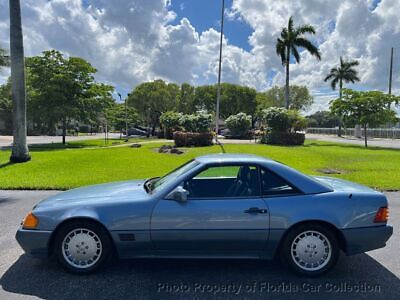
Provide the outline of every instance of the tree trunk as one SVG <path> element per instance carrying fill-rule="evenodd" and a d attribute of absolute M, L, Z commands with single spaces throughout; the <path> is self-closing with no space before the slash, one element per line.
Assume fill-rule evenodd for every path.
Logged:
<path fill-rule="evenodd" d="M 29 161 L 31 159 L 27 145 L 26 104 L 25 75 L 24 64 L 24 53 L 21 17 L 20 0 L 9 0 L 10 26 L 10 45 L 11 67 L 11 80 L 12 90 L 13 112 L 13 146 L 10 161 L 16 163 Z"/>
<path fill-rule="evenodd" d="M 67 123 L 66 119 L 63 119 L 62 124 L 62 144 L 65 145 L 66 141 L 66 135 L 67 127 Z"/>
<path fill-rule="evenodd" d="M 368 147 L 367 140 L 367 124 L 364 124 L 364 137 L 365 147 L 367 148 Z"/>
<path fill-rule="evenodd" d="M 341 130 L 342 132 L 342 116 L 339 116 L 339 120 L 338 133 L 338 137 L 341 137 L 342 135 Z M 339 97 L 341 101 L 342 98 L 342 93 L 343 83 L 341 78 L 339 81 Z"/>
<path fill-rule="evenodd" d="M 290 89 L 289 82 L 289 72 L 290 54 L 290 49 L 291 48 L 287 47 L 286 68 L 286 75 L 285 92 L 285 108 L 288 109 L 289 109 L 289 87 Z"/>

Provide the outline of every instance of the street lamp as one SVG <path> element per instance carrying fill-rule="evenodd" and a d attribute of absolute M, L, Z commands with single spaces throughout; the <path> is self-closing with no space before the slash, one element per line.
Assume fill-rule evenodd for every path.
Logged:
<path fill-rule="evenodd" d="M 222 48 L 223 36 L 224 16 L 225 0 L 222 0 L 221 24 L 220 40 L 219 59 L 218 80 L 217 94 L 216 111 L 216 124 L 215 129 L 216 127 L 216 142 L 218 143 L 219 122 L 220 107 L 221 85 L 221 75 L 222 55 Z"/>

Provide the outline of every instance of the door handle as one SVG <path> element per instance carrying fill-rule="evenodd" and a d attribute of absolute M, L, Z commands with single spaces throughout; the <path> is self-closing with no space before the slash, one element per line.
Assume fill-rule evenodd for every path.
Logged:
<path fill-rule="evenodd" d="M 259 214 L 257 213 L 263 214 L 267 213 L 267 209 L 263 209 L 256 207 L 252 207 L 244 211 L 245 213 L 254 214 Z"/>

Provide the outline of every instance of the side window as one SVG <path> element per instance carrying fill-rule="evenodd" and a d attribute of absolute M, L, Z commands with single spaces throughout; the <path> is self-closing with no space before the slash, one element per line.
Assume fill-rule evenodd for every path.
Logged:
<path fill-rule="evenodd" d="M 264 196 L 285 195 L 296 194 L 300 192 L 296 189 L 296 188 L 292 186 L 282 178 L 274 173 L 270 171 L 263 168 L 262 168 L 260 173 L 261 175 L 262 193 Z"/>
<path fill-rule="evenodd" d="M 228 166 L 216 166 L 210 167 L 204 170 L 185 182 L 184 187 L 189 193 L 188 198 L 238 198 L 260 196 L 259 171 L 258 167 L 249 165 L 230 165 Z"/>

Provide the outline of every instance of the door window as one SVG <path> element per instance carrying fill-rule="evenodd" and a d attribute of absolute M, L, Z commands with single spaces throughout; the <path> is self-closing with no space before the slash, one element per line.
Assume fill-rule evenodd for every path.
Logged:
<path fill-rule="evenodd" d="M 189 198 L 239 198 L 260 196 L 260 191 L 259 170 L 257 166 L 247 165 L 232 165 L 228 166 L 220 166 L 210 167 L 204 170 L 185 182 L 184 187 L 189 193 Z"/>

